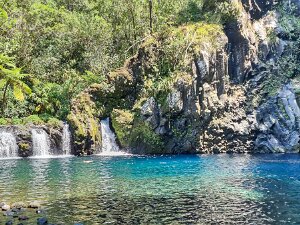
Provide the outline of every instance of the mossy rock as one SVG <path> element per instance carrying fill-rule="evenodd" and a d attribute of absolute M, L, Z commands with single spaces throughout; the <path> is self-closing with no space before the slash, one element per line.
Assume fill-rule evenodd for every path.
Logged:
<path fill-rule="evenodd" d="M 19 143 L 18 144 L 18 149 L 19 147 L 18 154 L 19 156 L 24 157 L 28 157 L 32 155 L 32 147 L 30 143 L 28 142 L 23 141 Z"/>
<path fill-rule="evenodd" d="M 101 144 L 101 138 L 99 120 L 99 109 L 98 111 L 96 105 L 91 98 L 90 94 L 83 92 L 77 98 L 73 100 L 71 114 L 68 115 L 68 120 L 71 126 L 71 128 L 74 132 L 75 149 L 78 154 L 91 154 L 97 150 Z"/>
<path fill-rule="evenodd" d="M 134 153 L 136 152 L 140 154 L 162 154 L 164 151 L 163 145 L 164 146 L 162 138 L 157 134 L 153 131 L 147 122 L 141 121 L 137 121 L 139 122 L 135 122 L 134 127 L 132 128 L 129 140 L 131 148 Z"/>
<path fill-rule="evenodd" d="M 114 88 L 114 92 L 112 97 L 116 98 L 128 95 L 132 92 L 132 87 L 134 82 L 132 76 L 127 69 L 128 68 L 121 68 L 108 74 L 108 81 Z"/>
<path fill-rule="evenodd" d="M 178 84 L 182 86 L 190 86 L 193 81 L 193 63 L 202 55 L 203 51 L 208 54 L 222 49 L 227 41 L 226 36 L 221 25 L 213 24 L 198 23 L 196 24 L 189 24 L 174 28 L 169 28 L 160 33 L 154 34 L 141 45 L 136 55 L 127 61 L 124 66 L 108 74 L 105 82 L 98 84 L 93 84 L 74 99 L 72 103 L 72 109 L 68 119 L 74 134 L 75 148 L 81 153 L 86 154 L 93 153 L 97 147 L 101 146 L 101 135 L 99 131 L 99 118 L 111 116 L 114 129 L 122 147 L 130 147 L 141 150 L 146 154 L 151 154 L 162 153 L 164 143 L 161 137 L 150 127 L 148 123 L 139 118 L 140 108 L 144 100 L 150 97 L 154 97 L 160 100 L 162 107 L 168 107 L 166 100 L 169 94 L 174 92 L 175 89 L 180 92 L 180 88 Z"/>
<path fill-rule="evenodd" d="M 120 143 L 123 148 L 127 148 L 130 146 L 129 139 L 129 138 L 133 124 L 134 116 L 130 111 L 126 110 L 122 110 L 114 109 L 111 114 L 112 121 L 112 125 L 116 133 L 118 139 Z"/>

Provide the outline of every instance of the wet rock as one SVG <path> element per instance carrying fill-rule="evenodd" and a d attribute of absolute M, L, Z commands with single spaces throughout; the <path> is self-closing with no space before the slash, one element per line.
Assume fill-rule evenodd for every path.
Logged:
<path fill-rule="evenodd" d="M 15 213 L 13 211 L 9 210 L 7 211 L 6 211 L 2 214 L 5 216 L 14 216 Z"/>
<path fill-rule="evenodd" d="M 38 218 L 37 220 L 37 224 L 40 225 L 44 225 L 48 224 L 48 222 L 47 218 Z"/>
<path fill-rule="evenodd" d="M 13 225 L 13 222 L 12 221 L 8 221 L 4 224 L 7 225 Z"/>
<path fill-rule="evenodd" d="M 30 217 L 23 215 L 21 215 L 17 218 L 20 220 L 28 220 L 29 218 Z"/>
<path fill-rule="evenodd" d="M 18 209 L 17 208 L 13 208 L 10 210 L 16 213 L 20 213 L 26 211 L 26 208 L 22 208 Z"/>

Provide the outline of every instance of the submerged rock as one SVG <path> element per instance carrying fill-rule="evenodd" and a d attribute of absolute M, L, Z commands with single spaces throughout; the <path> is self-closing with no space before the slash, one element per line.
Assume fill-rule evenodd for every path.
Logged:
<path fill-rule="evenodd" d="M 14 212 L 10 210 L 6 211 L 2 214 L 5 216 L 14 216 L 15 212 Z"/>
<path fill-rule="evenodd" d="M 22 220 L 20 221 L 24 220 L 28 220 L 30 218 L 28 216 L 24 215 L 20 215 L 18 218 L 18 220 Z"/>
<path fill-rule="evenodd" d="M 6 204 L 3 204 L 1 208 L 2 208 L 3 211 L 7 211 L 11 209 L 10 205 Z"/>
<path fill-rule="evenodd" d="M 38 201 L 33 201 L 29 203 L 28 208 L 40 208 L 41 206 L 40 202 Z"/>
<path fill-rule="evenodd" d="M 37 225 L 44 225 L 48 224 L 48 222 L 47 218 L 38 218 L 37 221 Z"/>
<path fill-rule="evenodd" d="M 17 203 L 13 203 L 11 206 L 11 207 L 16 209 L 27 208 L 27 204 L 23 202 L 15 202 Z"/>

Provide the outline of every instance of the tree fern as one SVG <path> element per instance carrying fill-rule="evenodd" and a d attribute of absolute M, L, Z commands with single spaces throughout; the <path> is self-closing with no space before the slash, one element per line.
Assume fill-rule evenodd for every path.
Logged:
<path fill-rule="evenodd" d="M 0 87 L 3 91 L 2 100 L 2 113 L 3 115 L 6 107 L 6 97 L 8 89 L 10 87 L 13 91 L 14 96 L 16 100 L 20 101 L 24 101 L 25 97 L 24 95 L 27 94 L 31 94 L 31 88 L 23 81 L 27 76 L 28 78 L 29 74 L 23 74 L 22 72 L 22 68 L 17 68 L 13 62 L 13 58 L 0 54 Z"/>

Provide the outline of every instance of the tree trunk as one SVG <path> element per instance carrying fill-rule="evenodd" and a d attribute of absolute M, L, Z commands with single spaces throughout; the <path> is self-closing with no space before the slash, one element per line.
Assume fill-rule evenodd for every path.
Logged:
<path fill-rule="evenodd" d="M 151 0 L 149 0 L 149 13 L 150 27 L 150 32 L 152 35 L 153 31 L 153 1 Z"/>
<path fill-rule="evenodd" d="M 4 89 L 2 100 L 2 115 L 3 117 L 5 112 L 6 106 L 6 97 L 7 91 L 9 84 L 9 82 L 7 82 Z"/>

